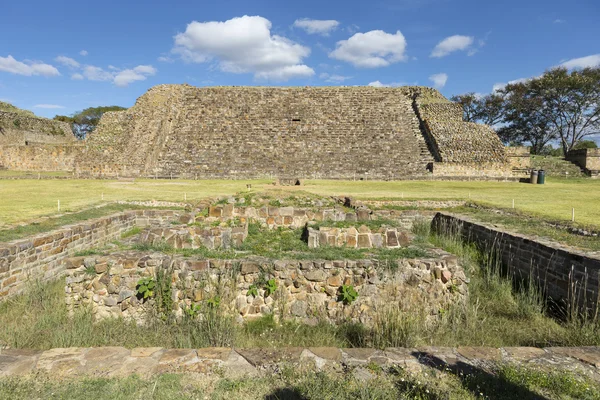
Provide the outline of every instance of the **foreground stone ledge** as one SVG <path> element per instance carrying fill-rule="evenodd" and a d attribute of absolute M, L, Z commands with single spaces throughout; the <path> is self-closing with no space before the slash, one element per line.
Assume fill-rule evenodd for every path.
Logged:
<path fill-rule="evenodd" d="M 447 369 L 460 368 L 480 368 L 496 364 L 507 363 L 537 367 L 556 368 L 584 374 L 600 382 L 600 347 L 551 347 L 547 348 L 513 347 L 498 348 L 482 347 L 457 347 L 387 348 L 383 350 L 364 348 L 352 348 L 344 349 L 328 347 L 262 348 L 237 349 L 227 348 L 174 349 L 148 348 L 100 347 L 96 348 L 57 348 L 45 351 L 17 349 L 0 349 L 0 378 L 30 375 L 41 372 L 55 378 L 84 377 L 123 377 L 133 375 L 147 377 L 164 373 L 183 373 L 218 374 L 231 377 L 254 376 L 276 370 L 283 365 L 320 370 L 339 371 L 371 365 L 376 365 L 386 369 L 397 367 L 413 372 L 419 372 L 428 367 Z"/>

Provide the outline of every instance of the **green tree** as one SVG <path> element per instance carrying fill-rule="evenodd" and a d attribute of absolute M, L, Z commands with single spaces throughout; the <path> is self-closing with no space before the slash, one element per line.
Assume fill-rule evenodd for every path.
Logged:
<path fill-rule="evenodd" d="M 501 92 L 506 100 L 504 121 L 508 124 L 506 128 L 507 133 L 521 137 L 530 142 L 538 153 L 550 140 L 556 139 L 560 141 L 564 154 L 571 150 L 586 137 L 600 132 L 600 68 L 587 68 L 570 72 L 564 68 L 556 68 L 545 72 L 542 76 L 519 83 L 507 85 Z"/>
<path fill-rule="evenodd" d="M 126 108 L 118 106 L 103 106 L 99 107 L 92 107 L 85 109 L 70 116 L 62 116 L 58 115 L 53 119 L 70 123 L 74 134 L 78 139 L 83 139 L 96 128 L 99 123 L 100 119 L 105 112 L 126 110 Z"/>
<path fill-rule="evenodd" d="M 592 140 L 583 140 L 579 142 L 574 146 L 574 149 L 583 149 L 594 148 L 598 148 L 598 146 L 596 142 Z"/>
<path fill-rule="evenodd" d="M 503 96 L 497 93 L 494 93 L 483 96 L 471 92 L 465 94 L 453 96 L 451 100 L 460 104 L 463 108 L 463 120 L 469 122 L 477 122 L 493 126 L 499 123 L 503 120 L 504 100 Z"/>

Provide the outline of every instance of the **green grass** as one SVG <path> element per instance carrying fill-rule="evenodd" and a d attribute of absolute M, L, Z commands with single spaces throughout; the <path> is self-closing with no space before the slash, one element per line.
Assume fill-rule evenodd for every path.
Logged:
<path fill-rule="evenodd" d="M 112 204 L 101 207 L 93 208 L 78 212 L 66 214 L 56 217 L 41 220 L 41 221 L 25 225 L 16 226 L 9 229 L 0 229 L 0 243 L 22 238 L 40 233 L 57 229 L 63 226 L 91 219 L 98 218 L 127 210 L 143 209 L 148 207 L 119 204 Z M 173 207 L 168 208 L 173 210 Z"/>
<path fill-rule="evenodd" d="M 517 367 L 509 365 L 498 365 L 487 370 L 455 371 L 427 368 L 421 373 L 408 373 L 398 369 L 385 370 L 366 366 L 370 379 L 364 380 L 355 377 L 352 370 L 339 373 L 297 369 L 287 366 L 275 372 L 266 372 L 257 377 L 229 378 L 222 377 L 217 374 L 196 376 L 179 374 L 162 374 L 147 380 L 134 376 L 123 378 L 73 378 L 58 380 L 43 374 L 32 377 L 0 379 L 0 398 L 20 400 L 33 398 L 82 400 L 95 399 L 119 400 L 138 399 L 269 399 L 296 400 L 300 399 L 339 400 L 376 399 L 382 400 L 411 399 L 454 399 L 458 400 L 491 399 L 523 400 L 540 398 L 549 399 L 574 399 L 595 400 L 600 399 L 600 388 L 598 384 L 585 376 L 571 372 L 542 370 L 531 367 Z"/>
<path fill-rule="evenodd" d="M 92 314 L 85 309 L 78 310 L 73 319 L 69 319 L 64 301 L 64 282 L 60 281 L 50 284 L 34 284 L 26 293 L 0 303 L 0 341 L 14 348 L 48 349 L 58 347 L 78 347 L 101 346 L 194 348 L 212 346 L 265 347 L 324 346 L 355 347 L 413 347 L 426 345 L 445 346 L 537 346 L 567 346 L 600 345 L 600 327 L 597 321 L 575 319 L 565 322 L 560 322 L 548 316 L 540 295 L 531 286 L 528 290 L 516 291 L 510 279 L 501 275 L 494 262 L 453 237 L 435 237 L 429 238 L 438 246 L 458 255 L 470 279 L 468 301 L 441 311 L 437 323 L 428 322 L 415 303 L 409 310 L 392 303 L 378 308 L 375 313 L 373 327 L 352 323 L 334 325 L 320 321 L 315 327 L 292 322 L 276 323 L 272 315 L 237 326 L 231 316 L 217 313 L 203 320 L 185 319 L 178 323 L 166 318 L 150 318 L 150 326 L 142 327 L 120 319 L 109 319 L 94 323 Z M 417 234 L 426 235 L 422 226 Z"/>
<path fill-rule="evenodd" d="M 585 224 L 597 224 L 600 219 L 600 181 L 582 178 L 574 179 L 549 178 L 546 185 L 533 185 L 511 182 L 396 181 L 388 182 L 376 181 L 305 180 L 301 187 L 273 187 L 270 180 L 207 180 L 203 181 L 177 180 L 138 180 L 131 182 L 104 180 L 4 180 L 0 186 L 0 226 L 30 220 L 37 217 L 56 214 L 57 200 L 61 199 L 61 208 L 75 211 L 101 203 L 101 196 L 103 192 L 105 201 L 126 200 L 146 200 L 183 201 L 185 194 L 190 203 L 205 198 L 246 192 L 246 184 L 252 184 L 252 192 L 265 191 L 275 199 L 284 199 L 306 192 L 326 196 L 351 196 L 357 199 L 413 200 L 471 200 L 498 207 L 511 207 L 513 198 L 518 210 L 545 218 L 570 221 L 572 206 L 576 211 L 576 221 Z"/>
<path fill-rule="evenodd" d="M 599 237 L 584 236 L 571 233 L 567 230 L 551 226 L 552 222 L 533 217 L 523 213 L 509 209 L 504 209 L 501 214 L 485 208 L 463 207 L 459 207 L 449 211 L 472 217 L 476 220 L 484 223 L 503 226 L 511 231 L 529 235 L 533 235 L 550 239 L 560 243 L 593 251 L 600 251 L 600 241 Z M 572 224 L 567 222 L 555 221 L 561 225 L 568 226 Z M 592 225 L 591 229 L 600 230 L 599 225 Z"/>
<path fill-rule="evenodd" d="M 272 229 L 262 229 L 259 224 L 249 223 L 248 237 L 238 249 L 213 250 L 202 247 L 195 249 L 176 249 L 164 243 L 132 245 L 132 249 L 140 251 L 156 251 L 171 254 L 179 254 L 187 257 L 225 259 L 236 259 L 245 258 L 251 255 L 264 257 L 274 260 L 290 259 L 297 260 L 337 260 L 348 259 L 352 260 L 367 259 L 379 260 L 380 265 L 393 269 L 397 267 L 396 260 L 404 258 L 428 257 L 427 246 L 422 243 L 415 246 L 392 249 L 383 248 L 379 249 L 362 249 L 343 247 L 322 246 L 318 248 L 311 249 L 306 242 L 302 239 L 303 229 L 288 229 L 284 228 Z"/>

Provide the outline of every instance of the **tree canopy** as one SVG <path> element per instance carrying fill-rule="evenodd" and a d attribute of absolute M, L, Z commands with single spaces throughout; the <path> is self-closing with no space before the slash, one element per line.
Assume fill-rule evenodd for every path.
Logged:
<path fill-rule="evenodd" d="M 70 116 L 65 116 L 57 115 L 54 119 L 56 120 L 70 123 L 72 127 L 74 135 L 79 139 L 83 139 L 96 128 L 103 114 L 110 111 L 121 111 L 127 109 L 119 106 L 102 106 L 100 107 L 91 107 L 75 113 Z"/>
<path fill-rule="evenodd" d="M 476 96 L 473 92 L 451 98 L 463 106 L 465 120 L 495 125 L 502 141 L 506 143 L 531 143 L 533 153 L 540 153 L 551 141 L 559 141 L 564 154 L 574 148 L 587 137 L 600 133 L 600 68 L 591 68 L 569 71 L 564 68 L 556 68 L 545 72 L 543 75 L 525 81 L 506 85 L 503 89 L 486 96 Z"/>

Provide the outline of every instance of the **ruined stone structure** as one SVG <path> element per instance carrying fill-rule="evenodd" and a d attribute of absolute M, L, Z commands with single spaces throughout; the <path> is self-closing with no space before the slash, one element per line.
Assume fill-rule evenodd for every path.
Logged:
<path fill-rule="evenodd" d="M 23 170 L 50 171 L 55 170 L 74 170 L 74 155 L 80 149 L 68 123 L 37 117 L 16 108 L 10 108 L 0 107 L 0 168 Z"/>
<path fill-rule="evenodd" d="M 275 177 L 294 181 L 310 178 L 392 180 L 436 176 L 510 177 L 513 171 L 504 147 L 492 129 L 486 126 L 463 122 L 461 106 L 447 100 L 436 90 L 423 87 L 380 88 L 362 87 L 222 87 L 199 88 L 187 85 L 160 85 L 148 90 L 129 110 L 105 113 L 95 132 L 86 139 L 83 147 L 72 147 L 71 135 L 56 135 L 66 127 L 52 120 L 37 130 L 44 132 L 42 143 L 63 144 L 68 136 L 68 148 L 51 151 L 41 148 L 26 152 L 1 149 L 0 162 L 13 169 L 36 170 L 63 169 L 91 176 L 131 176 L 241 179 Z M 48 159 L 47 165 L 36 160 Z M 27 133 L 33 123 L 27 123 Z M 21 132 L 19 138 L 28 137 Z"/>
<path fill-rule="evenodd" d="M 600 149 L 580 149 L 576 150 L 569 151 L 565 159 L 579 166 L 589 176 L 593 178 L 598 178 L 600 175 Z"/>

